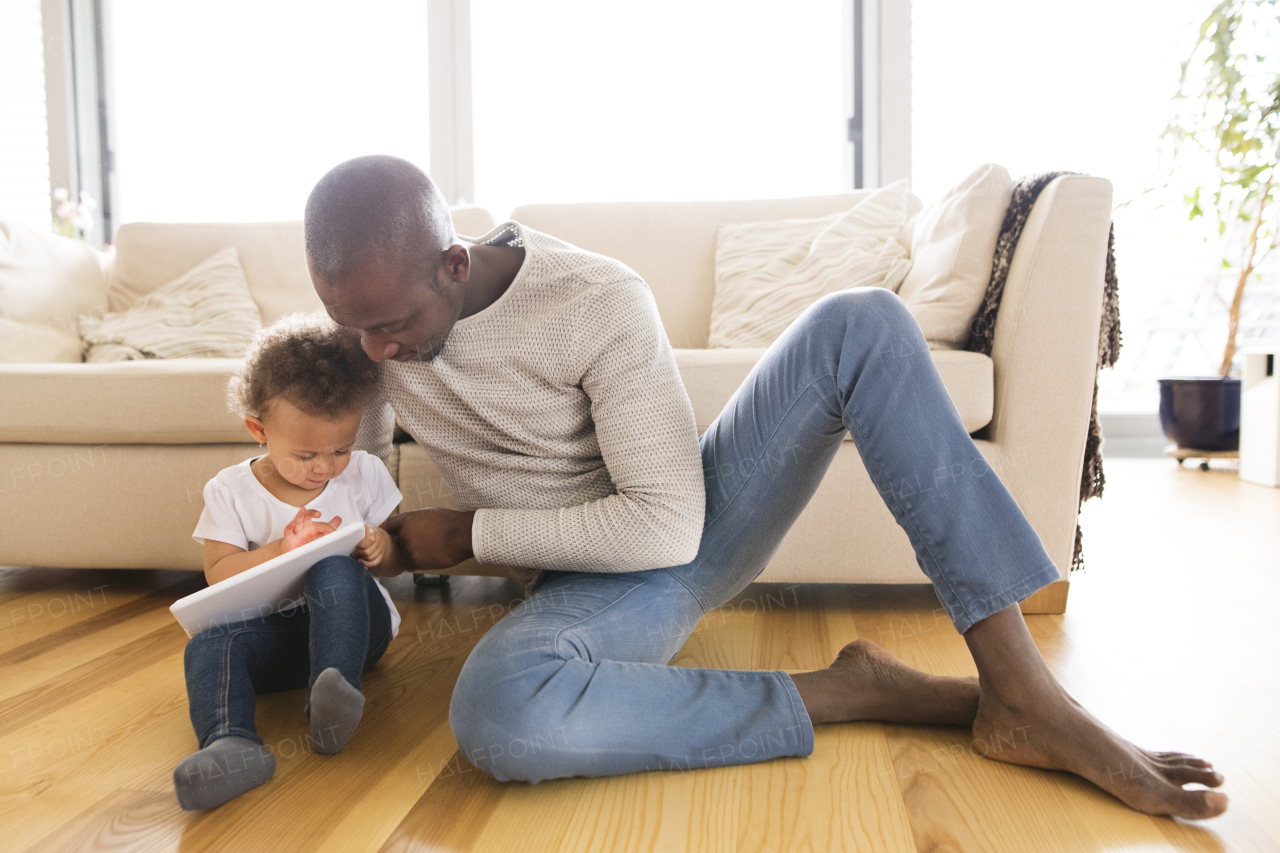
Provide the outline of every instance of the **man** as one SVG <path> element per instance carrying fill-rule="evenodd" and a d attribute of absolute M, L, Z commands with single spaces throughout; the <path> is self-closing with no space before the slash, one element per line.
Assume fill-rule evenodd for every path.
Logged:
<path fill-rule="evenodd" d="M 1142 812 L 1206 819 L 1226 810 L 1225 794 L 1181 787 L 1223 783 L 1209 763 L 1189 755 L 1142 751 L 1102 725 L 1063 691 L 1038 654 L 1016 603 L 1059 575 L 1035 533 L 966 432 L 934 367 L 920 329 L 896 293 L 876 288 L 838 292 L 815 303 L 775 342 L 701 440 L 651 295 L 628 267 L 509 222 L 467 247 L 458 242 L 444 201 L 424 173 L 395 157 L 363 157 L 337 166 L 316 185 L 306 209 L 306 250 L 313 283 L 332 319 L 359 332 L 366 353 L 382 365 L 377 397 L 366 409 L 357 445 L 387 457 L 395 413 L 432 457 L 464 511 L 420 510 L 387 521 L 398 547 L 386 570 L 439 572 L 468 558 L 511 566 L 531 594 L 478 641 L 456 683 L 449 720 L 464 755 L 495 778 L 524 780 L 743 763 L 812 752 L 814 724 L 855 720 L 966 725 L 986 743 L 1002 738 L 997 760 L 1075 772 Z M 912 669 L 869 642 L 855 640 L 824 670 L 796 675 L 667 666 L 703 614 L 728 600 L 758 576 L 818 484 L 847 430 L 976 661 L 979 680 L 933 676 Z M 984 474 L 906 498 L 893 484 L 930 479 L 933 469 L 956 464 Z"/>

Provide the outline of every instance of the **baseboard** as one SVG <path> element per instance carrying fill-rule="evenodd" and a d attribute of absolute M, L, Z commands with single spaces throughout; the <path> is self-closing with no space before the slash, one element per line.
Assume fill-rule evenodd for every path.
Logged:
<path fill-rule="evenodd" d="M 1047 585 L 1020 603 L 1020 609 L 1023 614 L 1063 614 L 1066 608 L 1070 582 L 1065 580 L 1060 580 Z"/>
<path fill-rule="evenodd" d="M 1103 437 L 1102 450 L 1104 461 L 1108 458 L 1160 458 L 1165 456 L 1164 449 L 1169 440 L 1163 435 L 1158 414 L 1154 412 L 1099 412 L 1099 419 Z"/>

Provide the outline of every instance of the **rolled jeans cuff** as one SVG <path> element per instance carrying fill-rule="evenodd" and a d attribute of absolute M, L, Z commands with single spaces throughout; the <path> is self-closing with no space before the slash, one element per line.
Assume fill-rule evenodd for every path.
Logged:
<path fill-rule="evenodd" d="M 1062 579 L 1055 564 L 1049 562 L 1033 574 L 1020 579 L 996 594 L 983 599 L 963 601 L 953 596 L 948 596 L 939 585 L 936 590 L 959 633 L 964 634 L 975 624 L 1009 606 L 1025 599 L 1048 584 Z"/>
<path fill-rule="evenodd" d="M 811 755 L 814 749 L 814 732 L 812 722 L 804 706 L 802 698 L 790 674 L 779 670 L 776 675 L 783 684 L 790 699 L 792 711 L 795 718 L 796 725 L 795 730 L 797 743 L 795 757 L 805 757 Z"/>

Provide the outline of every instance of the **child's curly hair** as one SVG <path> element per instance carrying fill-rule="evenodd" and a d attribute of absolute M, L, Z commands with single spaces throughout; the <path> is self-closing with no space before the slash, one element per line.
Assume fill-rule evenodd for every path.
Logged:
<path fill-rule="evenodd" d="M 241 416 L 265 417 L 273 400 L 282 397 L 308 415 L 329 420 L 337 419 L 358 409 L 378 377 L 378 364 L 369 359 L 361 347 L 359 334 L 336 323 L 321 312 L 310 313 L 294 312 L 261 329 L 248 349 L 241 368 L 228 382 L 227 400 L 229 408 Z"/>

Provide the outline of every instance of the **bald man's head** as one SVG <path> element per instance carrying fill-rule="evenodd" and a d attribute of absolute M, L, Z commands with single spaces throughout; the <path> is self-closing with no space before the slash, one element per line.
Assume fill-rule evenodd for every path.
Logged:
<path fill-rule="evenodd" d="M 325 174 L 313 189 L 306 206 L 304 227 L 306 255 L 313 278 L 334 286 L 349 278 L 372 261 L 395 266 L 412 278 L 433 282 L 443 261 L 443 252 L 457 241 L 447 204 L 430 178 L 413 164 L 403 159 L 382 155 L 370 155 L 346 161 Z"/>
<path fill-rule="evenodd" d="M 431 361 L 441 351 L 452 328 L 462 314 L 470 272 L 470 250 L 457 242 L 450 214 L 437 188 L 421 170 L 405 160 L 386 156 L 367 156 L 341 163 L 320 180 L 309 197 L 305 217 L 305 243 L 307 260 L 314 288 L 332 320 L 360 333 L 362 347 L 373 361 Z"/>

